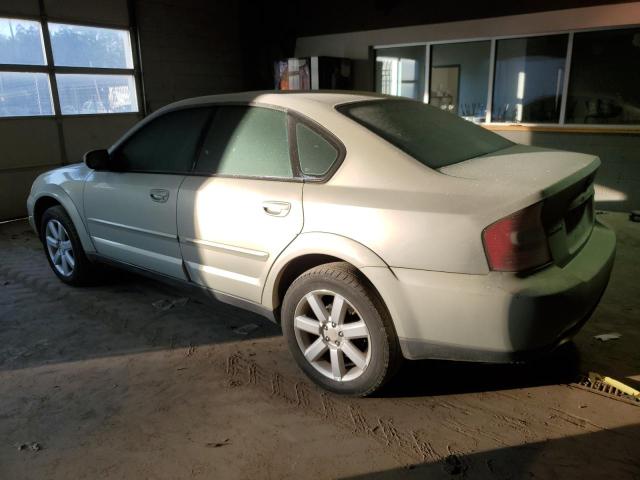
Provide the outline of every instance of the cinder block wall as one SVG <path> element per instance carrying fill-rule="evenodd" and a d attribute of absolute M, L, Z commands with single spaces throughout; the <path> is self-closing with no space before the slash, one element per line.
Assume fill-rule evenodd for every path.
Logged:
<path fill-rule="evenodd" d="M 184 98 L 243 90 L 244 83 L 242 39 L 239 2 L 225 2 L 202 0 L 136 0 L 135 5 L 139 32 L 147 107 L 151 112 L 167 104 Z"/>

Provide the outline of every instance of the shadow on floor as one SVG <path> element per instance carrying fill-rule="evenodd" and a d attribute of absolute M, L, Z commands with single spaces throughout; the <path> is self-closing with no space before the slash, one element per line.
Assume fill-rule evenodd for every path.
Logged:
<path fill-rule="evenodd" d="M 640 425 L 630 425 L 624 427 L 549 440 L 465 455 L 457 454 L 453 451 L 444 459 L 411 466 L 366 474 L 349 478 L 353 480 L 387 480 L 448 479 L 461 478 L 484 479 L 528 479 L 532 478 L 595 479 L 609 478 L 611 474 L 611 466 L 616 464 L 616 478 L 640 479 Z"/>

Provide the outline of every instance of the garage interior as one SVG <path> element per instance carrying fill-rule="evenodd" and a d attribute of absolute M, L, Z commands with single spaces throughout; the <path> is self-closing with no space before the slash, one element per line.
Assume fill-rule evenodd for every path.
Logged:
<path fill-rule="evenodd" d="M 192 0 L 0 0 L 0 479 L 81 478 L 586 478 L 640 478 L 640 396 L 629 393 L 640 389 L 640 212 L 640 2 L 589 0 L 433 4 L 428 2 L 375 0 L 271 3 Z M 130 273 L 114 272 L 100 286 L 78 289 L 62 284 L 50 271 L 39 240 L 27 224 L 26 200 L 35 176 L 58 166 L 81 162 L 85 151 L 108 147 L 141 119 L 169 103 L 186 98 L 229 92 L 301 88 L 362 90 L 413 98 L 453 112 L 521 144 L 596 154 L 603 161 L 596 180 L 596 216 L 617 232 L 617 253 L 611 281 L 595 313 L 573 341 L 547 356 L 526 364 L 498 365 L 426 361 L 406 362 L 397 378 L 376 397 L 360 399 L 335 396 L 313 385 L 294 365 L 278 326 L 258 316 Z"/>

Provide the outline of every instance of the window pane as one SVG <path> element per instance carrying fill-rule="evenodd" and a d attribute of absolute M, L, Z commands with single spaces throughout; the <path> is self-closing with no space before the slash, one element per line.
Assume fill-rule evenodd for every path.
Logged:
<path fill-rule="evenodd" d="M 129 31 L 93 27 L 50 23 L 49 28 L 55 66 L 63 66 L 105 68 L 133 68 L 132 53 Z"/>
<path fill-rule="evenodd" d="M 0 72 L 0 117 L 43 115 L 53 115 L 52 98 L 48 75 L 44 73 Z"/>
<path fill-rule="evenodd" d="M 428 167 L 438 168 L 497 151 L 512 145 L 510 141 L 486 129 L 436 108 L 419 102 L 404 100 L 379 100 L 347 104 L 337 108 L 342 112 Z"/>
<path fill-rule="evenodd" d="M 292 173 L 289 152 L 286 114 L 280 111 L 256 107 L 218 107 L 203 146 L 195 171 L 214 174 L 246 176 L 292 178 Z"/>
<path fill-rule="evenodd" d="M 402 96 L 415 99 L 422 100 L 424 92 L 425 66 L 426 46 L 413 46 L 409 47 L 395 47 L 376 49 L 376 91 L 380 93 L 397 96 Z"/>
<path fill-rule="evenodd" d="M 499 40 L 496 46 L 496 62 L 492 112 L 492 122 L 516 122 L 557 123 L 559 119 L 568 35 L 556 35 L 526 38 Z"/>
<path fill-rule="evenodd" d="M 210 114 L 210 108 L 195 108 L 170 112 L 159 117 L 143 127 L 125 142 L 113 156 L 118 170 L 145 172 L 169 172 L 184 173 L 190 171 L 195 157 L 198 141 L 203 127 Z"/>
<path fill-rule="evenodd" d="M 431 54 L 430 91 L 429 103 L 444 110 L 448 110 L 476 123 L 484 122 L 486 117 L 490 51 L 491 47 L 490 41 L 441 44 L 432 46 Z"/>
<path fill-rule="evenodd" d="M 319 134 L 302 124 L 296 124 L 296 131 L 298 154 L 302 173 L 306 175 L 321 176 L 327 173 L 338 156 L 338 152 L 335 147 L 331 144 Z"/>
<path fill-rule="evenodd" d="M 640 28 L 582 33 L 576 33 L 574 37 L 566 117 L 566 123 L 629 124 L 640 124 Z"/>
<path fill-rule="evenodd" d="M 62 114 L 87 114 L 133 112 L 138 112 L 137 98 L 134 77 L 126 75 L 61 74 L 57 74 L 56 76 Z"/>
<path fill-rule="evenodd" d="M 0 18 L 0 64 L 9 64 L 45 65 L 45 58 L 43 46 L 41 27 L 39 22 L 18 19 Z"/>

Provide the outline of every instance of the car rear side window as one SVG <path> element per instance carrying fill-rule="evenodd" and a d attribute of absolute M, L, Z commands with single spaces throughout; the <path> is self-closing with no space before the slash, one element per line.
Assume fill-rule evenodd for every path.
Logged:
<path fill-rule="evenodd" d="M 193 165 L 199 140 L 204 126 L 211 113 L 210 108 L 191 108 L 167 113 L 153 120 L 132 135 L 115 153 L 114 160 L 117 169 L 124 171 L 159 173 L 186 173 L 190 171 Z"/>
<path fill-rule="evenodd" d="M 494 152 L 511 146 L 513 143 L 498 135 L 455 115 L 417 101 L 407 100 L 376 100 L 347 104 L 337 107 L 339 111 L 397 147 L 427 166 L 435 169 Z"/>
<path fill-rule="evenodd" d="M 268 108 L 237 106 L 221 106 L 217 108 L 206 136 L 194 172 L 218 175 L 260 177 L 289 178 L 293 177 L 289 151 L 287 117 L 284 112 Z"/>
<path fill-rule="evenodd" d="M 304 175 L 315 176 L 323 176 L 328 172 L 338 156 L 338 150 L 327 140 L 321 135 L 302 123 L 296 123 L 296 135 L 298 156 L 301 170 Z"/>

